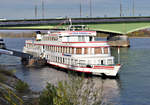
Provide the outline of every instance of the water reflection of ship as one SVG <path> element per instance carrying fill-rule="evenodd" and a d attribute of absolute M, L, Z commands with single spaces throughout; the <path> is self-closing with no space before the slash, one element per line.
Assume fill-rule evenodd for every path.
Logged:
<path fill-rule="evenodd" d="M 101 96 L 102 100 L 102 104 L 104 105 L 113 104 L 118 104 L 119 102 L 119 98 L 120 90 L 121 86 L 119 77 L 118 79 L 110 79 L 106 78 L 108 79 L 104 79 L 97 77 L 92 77 L 94 78 L 89 78 L 92 79 L 93 83 L 92 82 L 93 87 L 97 87 L 95 88 L 99 89 L 99 93 Z"/>
<path fill-rule="evenodd" d="M 129 59 L 129 54 L 128 56 L 130 49 L 130 47 L 121 47 L 120 50 L 120 60 L 121 64 L 125 65 L 127 62 L 128 57 Z M 111 47 L 111 53 L 113 57 L 114 55 L 115 59 L 116 57 L 115 62 L 118 62 L 118 54 L 117 49 L 119 48 L 115 47 Z M 123 55 L 123 56 L 122 57 L 122 55 Z"/>

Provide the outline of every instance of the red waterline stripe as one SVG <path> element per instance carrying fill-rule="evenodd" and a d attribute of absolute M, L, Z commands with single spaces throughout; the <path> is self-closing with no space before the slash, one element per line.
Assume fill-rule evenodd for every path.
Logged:
<path fill-rule="evenodd" d="M 47 61 L 48 64 L 58 67 L 69 70 L 74 71 L 86 73 L 91 73 L 93 72 L 85 71 L 80 71 L 76 70 L 63 67 L 58 65 L 52 64 L 48 62 Z"/>
<path fill-rule="evenodd" d="M 93 66 L 95 67 L 90 69 L 114 69 L 114 66 Z M 74 66 L 72 67 L 85 68 L 90 68 L 88 67 L 82 67 L 78 66 Z M 69 66 L 71 65 L 60 63 L 58 64 L 61 64 Z"/>
<path fill-rule="evenodd" d="M 114 66 L 93 66 L 95 67 L 90 69 L 110 69 L 108 70 L 114 69 Z M 87 68 L 88 69 L 90 67 L 84 67 L 76 66 L 72 66 L 74 67 L 83 68 Z M 71 65 L 60 63 L 58 64 L 61 64 L 69 66 Z"/>
<path fill-rule="evenodd" d="M 103 68 L 110 69 L 114 69 L 114 66 L 94 66 L 94 70 L 95 69 L 101 68 L 99 69 Z"/>

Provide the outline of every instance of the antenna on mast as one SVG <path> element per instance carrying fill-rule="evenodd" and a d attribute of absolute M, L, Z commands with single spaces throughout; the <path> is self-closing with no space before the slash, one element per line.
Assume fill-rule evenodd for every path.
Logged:
<path fill-rule="evenodd" d="M 72 25 L 72 21 L 70 17 L 69 19 L 70 25 Z"/>

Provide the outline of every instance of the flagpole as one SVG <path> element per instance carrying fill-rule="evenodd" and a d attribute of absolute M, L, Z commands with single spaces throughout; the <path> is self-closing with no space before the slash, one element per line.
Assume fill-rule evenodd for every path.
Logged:
<path fill-rule="evenodd" d="M 120 45 L 118 48 L 118 64 L 120 64 Z"/>

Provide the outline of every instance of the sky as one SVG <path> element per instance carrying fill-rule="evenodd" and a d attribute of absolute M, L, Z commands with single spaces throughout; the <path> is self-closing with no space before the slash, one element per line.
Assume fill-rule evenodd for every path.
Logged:
<path fill-rule="evenodd" d="M 70 17 L 80 17 L 80 3 L 81 1 L 82 13 L 82 17 L 90 17 L 90 0 L 43 0 L 44 2 L 44 7 L 45 11 L 44 14 L 44 18 L 51 18 Z M 39 19 L 43 18 L 42 15 L 42 0 L 0 0 L 0 18 L 13 19 L 32 19 L 36 18 L 35 15 L 35 5 L 37 5 L 37 18 Z M 119 17 L 120 15 L 120 0 L 91 0 L 92 4 L 92 17 Z M 135 14 L 135 16 L 150 16 L 150 8 L 149 3 L 150 5 L 150 0 L 134 0 Z M 122 12 L 123 16 L 133 16 L 132 7 L 133 9 L 133 0 L 121 0 L 122 4 Z"/>

